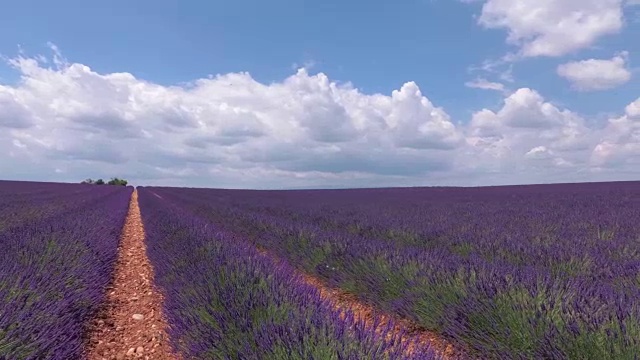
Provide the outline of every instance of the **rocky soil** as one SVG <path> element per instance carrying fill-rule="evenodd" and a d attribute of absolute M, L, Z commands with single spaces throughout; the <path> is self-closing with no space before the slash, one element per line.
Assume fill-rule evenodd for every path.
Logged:
<path fill-rule="evenodd" d="M 86 358 L 90 360 L 133 359 L 181 359 L 170 347 L 166 331 L 167 325 L 162 313 L 163 295 L 152 285 L 153 269 L 146 254 L 145 234 L 139 208 L 137 191 L 133 192 L 119 248 L 119 252 L 112 286 L 107 291 L 107 303 L 93 322 L 87 346 Z"/>

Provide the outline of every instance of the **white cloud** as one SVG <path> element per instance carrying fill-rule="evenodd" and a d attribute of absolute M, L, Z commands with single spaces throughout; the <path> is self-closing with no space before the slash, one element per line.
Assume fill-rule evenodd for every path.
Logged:
<path fill-rule="evenodd" d="M 4 86 L 0 86 L 0 127 L 13 128 L 28 128 L 33 124 L 33 120 L 29 111 L 21 102 L 21 100 L 15 90 L 9 87 Z"/>
<path fill-rule="evenodd" d="M 627 106 L 625 114 L 621 117 L 610 119 L 605 129 L 601 132 L 601 136 L 592 153 L 591 160 L 592 165 L 598 168 L 618 169 L 619 168 L 636 168 L 640 167 L 640 97 L 635 101 Z"/>
<path fill-rule="evenodd" d="M 508 33 L 507 42 L 520 48 L 519 55 L 527 57 L 544 56 L 561 56 L 593 45 L 597 40 L 606 35 L 618 33 L 623 28 L 623 5 L 621 0 L 521 0 L 517 1 L 507 0 L 485 0 L 478 22 L 481 26 L 494 29 L 506 29 Z"/>
<path fill-rule="evenodd" d="M 181 177 L 209 177 L 212 171 L 231 173 L 238 171 L 268 172 L 294 178 L 304 173 L 357 174 L 368 176 L 397 176 L 426 174 L 447 168 L 456 148 L 464 145 L 463 136 L 444 110 L 435 106 L 423 95 L 415 83 L 409 82 L 388 96 L 379 94 L 365 95 L 350 85 L 331 82 L 325 74 L 311 75 L 303 68 L 282 82 L 267 85 L 257 82 L 248 73 L 235 73 L 197 80 L 186 86 L 163 86 L 140 80 L 127 73 L 99 74 L 82 64 L 68 63 L 53 45 L 55 68 L 48 68 L 42 58 L 17 57 L 9 62 L 22 74 L 22 81 L 15 86 L 0 86 L 0 126 L 8 130 L 1 133 L 11 141 L 1 142 L 28 162 L 50 164 L 50 170 L 67 169 L 63 174 L 80 178 L 114 171 L 144 178 Z M 141 165 L 144 175 L 133 168 Z M 74 172 L 73 168 L 84 169 L 82 174 Z"/>
<path fill-rule="evenodd" d="M 534 90 L 527 88 L 521 88 L 506 98 L 504 102 L 504 106 L 496 113 L 485 109 L 475 114 L 472 120 L 472 128 L 479 129 L 501 128 L 504 127 L 528 129 L 541 130 L 561 127 L 573 123 L 581 122 L 578 116 L 567 110 L 561 110 L 550 103 L 545 101 L 541 95 Z"/>
<path fill-rule="evenodd" d="M 521 88 L 506 98 L 502 107 L 497 111 L 482 109 L 474 114 L 467 130 L 467 142 L 478 154 L 472 166 L 496 171 L 507 172 L 531 179 L 542 176 L 543 178 L 572 167 L 575 172 L 586 170 L 590 149 L 594 142 L 594 130 L 587 127 L 584 120 L 578 115 L 566 109 L 561 109 L 545 100 L 541 95 L 532 89 Z"/>
<path fill-rule="evenodd" d="M 293 70 L 297 70 L 301 68 L 308 70 L 310 70 L 314 68 L 318 65 L 316 61 L 314 60 L 306 60 L 300 64 L 296 62 L 291 65 L 291 69 Z"/>
<path fill-rule="evenodd" d="M 53 47 L 54 59 L 18 57 L 10 62 L 22 76 L 18 84 L 0 86 L 0 152 L 9 155 L 0 159 L 0 173 L 13 178 L 76 181 L 89 177 L 124 177 L 136 183 L 175 185 L 270 188 L 340 185 L 403 185 L 434 184 L 475 185 L 492 183 L 591 180 L 590 169 L 624 169 L 628 161 L 611 161 L 635 153 L 637 138 L 623 135 L 633 129 L 640 113 L 640 101 L 629 105 L 622 119 L 612 119 L 603 138 L 577 114 L 552 104 L 531 88 L 520 89 L 507 96 L 500 110 L 483 109 L 475 113 L 469 123 L 454 121 L 446 111 L 431 102 L 413 81 L 387 95 L 362 93 L 351 85 L 333 82 L 323 73 L 313 75 L 302 69 L 280 82 L 261 84 L 246 73 L 234 73 L 196 80 L 185 86 L 164 86 L 141 80 L 128 73 L 100 74 L 81 64 L 69 62 Z"/>
<path fill-rule="evenodd" d="M 528 151 L 525 155 L 525 157 L 529 158 L 544 159 L 548 158 L 553 155 L 553 151 L 548 150 L 545 146 L 537 146 Z"/>
<path fill-rule="evenodd" d="M 619 86 L 627 82 L 631 79 L 631 73 L 627 68 L 626 64 L 628 56 L 628 52 L 624 52 L 608 60 L 598 59 L 591 59 L 574 62 L 565 63 L 558 66 L 557 71 L 558 75 L 570 81 L 574 89 L 581 91 L 594 91 L 611 89 Z"/>
<path fill-rule="evenodd" d="M 639 99 L 634 102 L 633 102 L 626 107 L 625 111 L 627 116 L 630 117 L 640 117 L 640 97 Z"/>
<path fill-rule="evenodd" d="M 465 83 L 465 86 L 472 88 L 476 88 L 486 90 L 492 90 L 496 91 L 503 92 L 505 91 L 505 87 L 504 84 L 496 82 L 491 82 L 485 79 L 481 78 L 477 78 L 477 79 Z"/>

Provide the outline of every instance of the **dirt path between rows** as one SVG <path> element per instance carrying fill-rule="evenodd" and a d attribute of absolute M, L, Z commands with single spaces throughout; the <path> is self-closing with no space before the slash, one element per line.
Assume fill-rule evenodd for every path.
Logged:
<path fill-rule="evenodd" d="M 375 331 L 379 333 L 387 329 L 390 321 L 395 324 L 391 331 L 394 333 L 401 333 L 404 327 L 404 333 L 402 340 L 410 343 L 406 350 L 407 354 L 412 354 L 420 349 L 431 348 L 443 360 L 458 360 L 467 359 L 462 351 L 458 349 L 451 343 L 438 334 L 420 327 L 416 324 L 408 320 L 399 318 L 382 312 L 370 305 L 366 304 L 361 301 L 354 295 L 335 288 L 328 287 L 324 282 L 317 278 L 306 274 L 302 274 L 304 282 L 318 289 L 322 298 L 328 299 L 335 309 L 340 310 L 349 310 L 354 313 L 355 317 L 359 319 L 363 319 L 369 327 L 373 327 L 375 323 L 373 319 L 377 316 L 381 320 L 377 323 Z"/>
<path fill-rule="evenodd" d="M 167 324 L 162 313 L 163 295 L 152 286 L 153 269 L 146 255 L 145 234 L 138 204 L 138 194 L 135 190 L 132 195 L 119 247 L 113 283 L 107 291 L 107 303 L 93 322 L 87 346 L 86 358 L 90 360 L 132 359 L 182 359 L 171 350 L 166 332 Z"/>
<path fill-rule="evenodd" d="M 388 327 L 390 321 L 393 321 L 395 325 L 392 330 L 395 334 L 400 333 L 404 330 L 404 334 L 402 340 L 410 343 L 406 350 L 409 355 L 420 349 L 425 349 L 428 345 L 442 360 L 460 360 L 469 359 L 465 352 L 459 346 L 455 346 L 450 342 L 437 333 L 422 328 L 412 321 L 383 313 L 372 306 L 362 302 L 353 294 L 348 293 L 340 289 L 329 287 L 320 279 L 298 270 L 304 282 L 318 289 L 321 297 L 329 301 L 336 310 L 350 311 L 354 314 L 356 318 L 364 320 L 365 324 L 370 327 L 376 326 L 375 331 L 380 333 Z M 258 247 L 258 251 L 262 254 L 270 257 L 276 261 L 284 261 L 263 248 Z M 380 320 L 376 325 L 374 320 L 377 316 Z"/>

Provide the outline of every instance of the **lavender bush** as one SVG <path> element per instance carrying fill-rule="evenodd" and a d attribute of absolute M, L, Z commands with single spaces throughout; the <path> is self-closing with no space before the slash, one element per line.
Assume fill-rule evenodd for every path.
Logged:
<path fill-rule="evenodd" d="M 241 237 L 228 233 L 158 197 L 143 187 L 139 192 L 139 200 L 147 236 L 148 255 L 155 269 L 156 282 L 165 292 L 165 312 L 171 325 L 170 336 L 175 347 L 188 357 L 198 359 L 435 359 L 434 353 L 426 347 L 410 355 L 402 353 L 409 342 L 399 342 L 401 335 L 390 332 L 392 324 L 380 334 L 376 333 L 361 321 L 355 321 L 352 313 L 343 313 L 344 319 L 311 285 L 306 285 L 291 267 L 261 254 Z"/>
<path fill-rule="evenodd" d="M 73 184 L 53 183 L 15 182 L 0 181 L 0 232 L 10 227 L 37 221 L 50 216 L 56 215 L 80 206 L 82 202 L 96 201 L 98 197 L 108 196 L 109 192 L 96 192 L 92 187 Z"/>
<path fill-rule="evenodd" d="M 18 197 L 14 200 L 32 209 L 45 208 L 46 216 L 27 222 L 15 221 L 13 226 L 5 227 L 0 234 L 0 337 L 0 359 L 72 359 L 81 357 L 85 326 L 104 298 L 104 291 L 110 279 L 115 262 L 119 237 L 127 211 L 131 188 L 102 189 L 85 192 L 86 186 L 73 185 L 80 193 L 73 195 L 74 190 L 63 186 L 33 183 L 33 194 L 28 191 L 31 184 L 18 183 L 16 192 L 28 199 L 41 197 L 33 207 Z M 75 207 L 63 206 L 64 210 L 41 199 L 68 202 L 67 198 L 59 197 L 58 191 L 72 197 Z M 1 183 L 0 192 L 12 194 L 11 188 L 15 183 Z M 56 208 L 60 211 L 49 211 Z"/>
<path fill-rule="evenodd" d="M 542 358 L 575 359 L 637 359 L 640 349 L 640 182 L 576 184 L 475 188 L 424 188 L 308 191 L 252 191 L 162 188 L 149 188 L 152 192 L 192 213 L 207 218 L 213 225 L 244 237 L 286 259 L 294 265 L 308 271 L 382 309 L 400 315 L 467 345 L 481 358 L 537 359 Z"/>

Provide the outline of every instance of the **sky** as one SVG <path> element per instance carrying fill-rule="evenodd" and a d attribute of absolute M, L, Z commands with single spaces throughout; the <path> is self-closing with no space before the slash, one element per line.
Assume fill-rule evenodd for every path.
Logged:
<path fill-rule="evenodd" d="M 75 0 L 43 1 L 26 0 L 3 3 L 0 22 L 0 179 L 77 182 L 87 178 L 124 178 L 136 185 L 152 185 L 268 189 L 330 187 L 426 186 L 463 186 L 592 181 L 640 180 L 640 168 L 640 0 L 471 0 L 339 1 L 249 0 L 194 2 L 155 0 L 92 2 Z"/>

